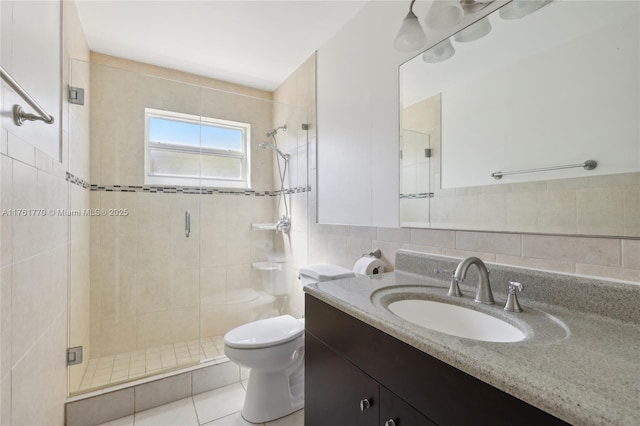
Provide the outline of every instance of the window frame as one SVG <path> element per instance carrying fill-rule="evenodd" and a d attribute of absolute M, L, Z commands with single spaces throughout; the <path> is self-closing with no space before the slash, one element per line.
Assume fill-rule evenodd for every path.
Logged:
<path fill-rule="evenodd" d="M 247 123 L 202 116 L 178 112 L 145 107 L 144 112 L 145 133 L 144 138 L 144 185 L 198 186 L 218 188 L 230 188 L 251 189 L 251 124 Z M 227 128 L 241 131 L 243 136 L 241 151 L 211 148 L 199 146 L 155 142 L 150 140 L 149 123 L 151 118 L 155 118 L 195 124 L 199 126 L 207 125 L 215 127 Z M 214 178 L 201 176 L 196 177 L 177 174 L 155 174 L 151 172 L 151 150 L 181 153 L 237 158 L 241 160 L 241 178 Z"/>

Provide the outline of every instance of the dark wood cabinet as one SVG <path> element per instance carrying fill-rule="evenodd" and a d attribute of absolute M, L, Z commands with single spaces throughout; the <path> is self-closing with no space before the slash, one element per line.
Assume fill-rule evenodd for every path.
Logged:
<path fill-rule="evenodd" d="M 459 370 L 307 294 L 305 298 L 306 321 L 305 362 L 305 426 L 328 426 L 333 425 L 356 426 L 365 425 L 396 426 L 440 425 L 444 426 L 485 425 L 546 425 L 567 425 L 563 421 Z M 370 408 L 360 411 L 360 401 L 370 398 Z M 389 419 L 394 422 L 384 425 Z"/>
<path fill-rule="evenodd" d="M 434 424 L 409 405 L 355 366 L 338 355 L 311 334 L 307 334 L 305 344 L 306 350 L 305 383 L 311 384 L 305 390 L 305 426 L 335 425 L 364 426 L 430 426 Z"/>
<path fill-rule="evenodd" d="M 306 335 L 305 340 L 305 426 L 336 425 L 373 426 L 378 424 L 379 384 L 360 370 L 340 357 L 312 335 Z"/>

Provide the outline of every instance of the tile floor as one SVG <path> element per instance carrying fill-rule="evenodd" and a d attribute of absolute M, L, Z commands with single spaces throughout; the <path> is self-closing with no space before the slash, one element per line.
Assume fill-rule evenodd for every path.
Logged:
<path fill-rule="evenodd" d="M 223 355 L 224 342 L 222 336 L 214 336 L 190 341 L 182 342 L 120 354 L 91 359 L 88 364 L 79 388 L 80 392 L 144 377 L 151 374 L 156 374 L 164 370 L 184 366 Z"/>
<path fill-rule="evenodd" d="M 255 424 L 247 422 L 241 417 L 240 412 L 244 400 L 246 381 L 227 386 L 167 404 L 106 423 L 100 426 L 199 426 L 203 425 L 212 426 L 250 426 Z M 304 426 L 304 410 L 300 410 L 290 415 L 258 426 Z"/>

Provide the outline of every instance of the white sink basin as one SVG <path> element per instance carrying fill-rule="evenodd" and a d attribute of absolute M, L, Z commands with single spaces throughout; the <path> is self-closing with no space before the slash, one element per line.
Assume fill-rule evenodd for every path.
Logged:
<path fill-rule="evenodd" d="M 523 340 L 526 336 L 522 331 L 507 322 L 481 312 L 455 305 L 428 300 L 418 299 L 405 299 L 390 303 L 387 308 L 396 315 L 415 324 L 432 330 L 456 336 L 465 338 L 490 342 L 515 342 Z"/>

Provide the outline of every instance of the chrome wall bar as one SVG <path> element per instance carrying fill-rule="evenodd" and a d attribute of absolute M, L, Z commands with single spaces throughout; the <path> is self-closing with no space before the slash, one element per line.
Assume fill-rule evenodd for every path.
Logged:
<path fill-rule="evenodd" d="M 588 160 L 583 163 L 567 165 L 547 167 L 545 168 L 532 169 L 519 171 L 506 172 L 502 172 L 498 171 L 491 174 L 492 177 L 497 180 L 501 179 L 503 176 L 508 175 L 539 172 L 562 169 L 575 168 L 581 167 L 587 170 L 594 170 L 597 166 L 597 161 L 593 160 Z"/>
<path fill-rule="evenodd" d="M 33 121 L 40 120 L 48 124 L 54 124 L 54 117 L 47 113 L 26 91 L 1 65 L 0 67 L 0 77 L 40 115 L 38 115 L 27 113 L 23 110 L 21 106 L 17 104 L 13 106 L 13 114 L 14 122 L 17 126 L 21 126 L 26 121 Z"/>

